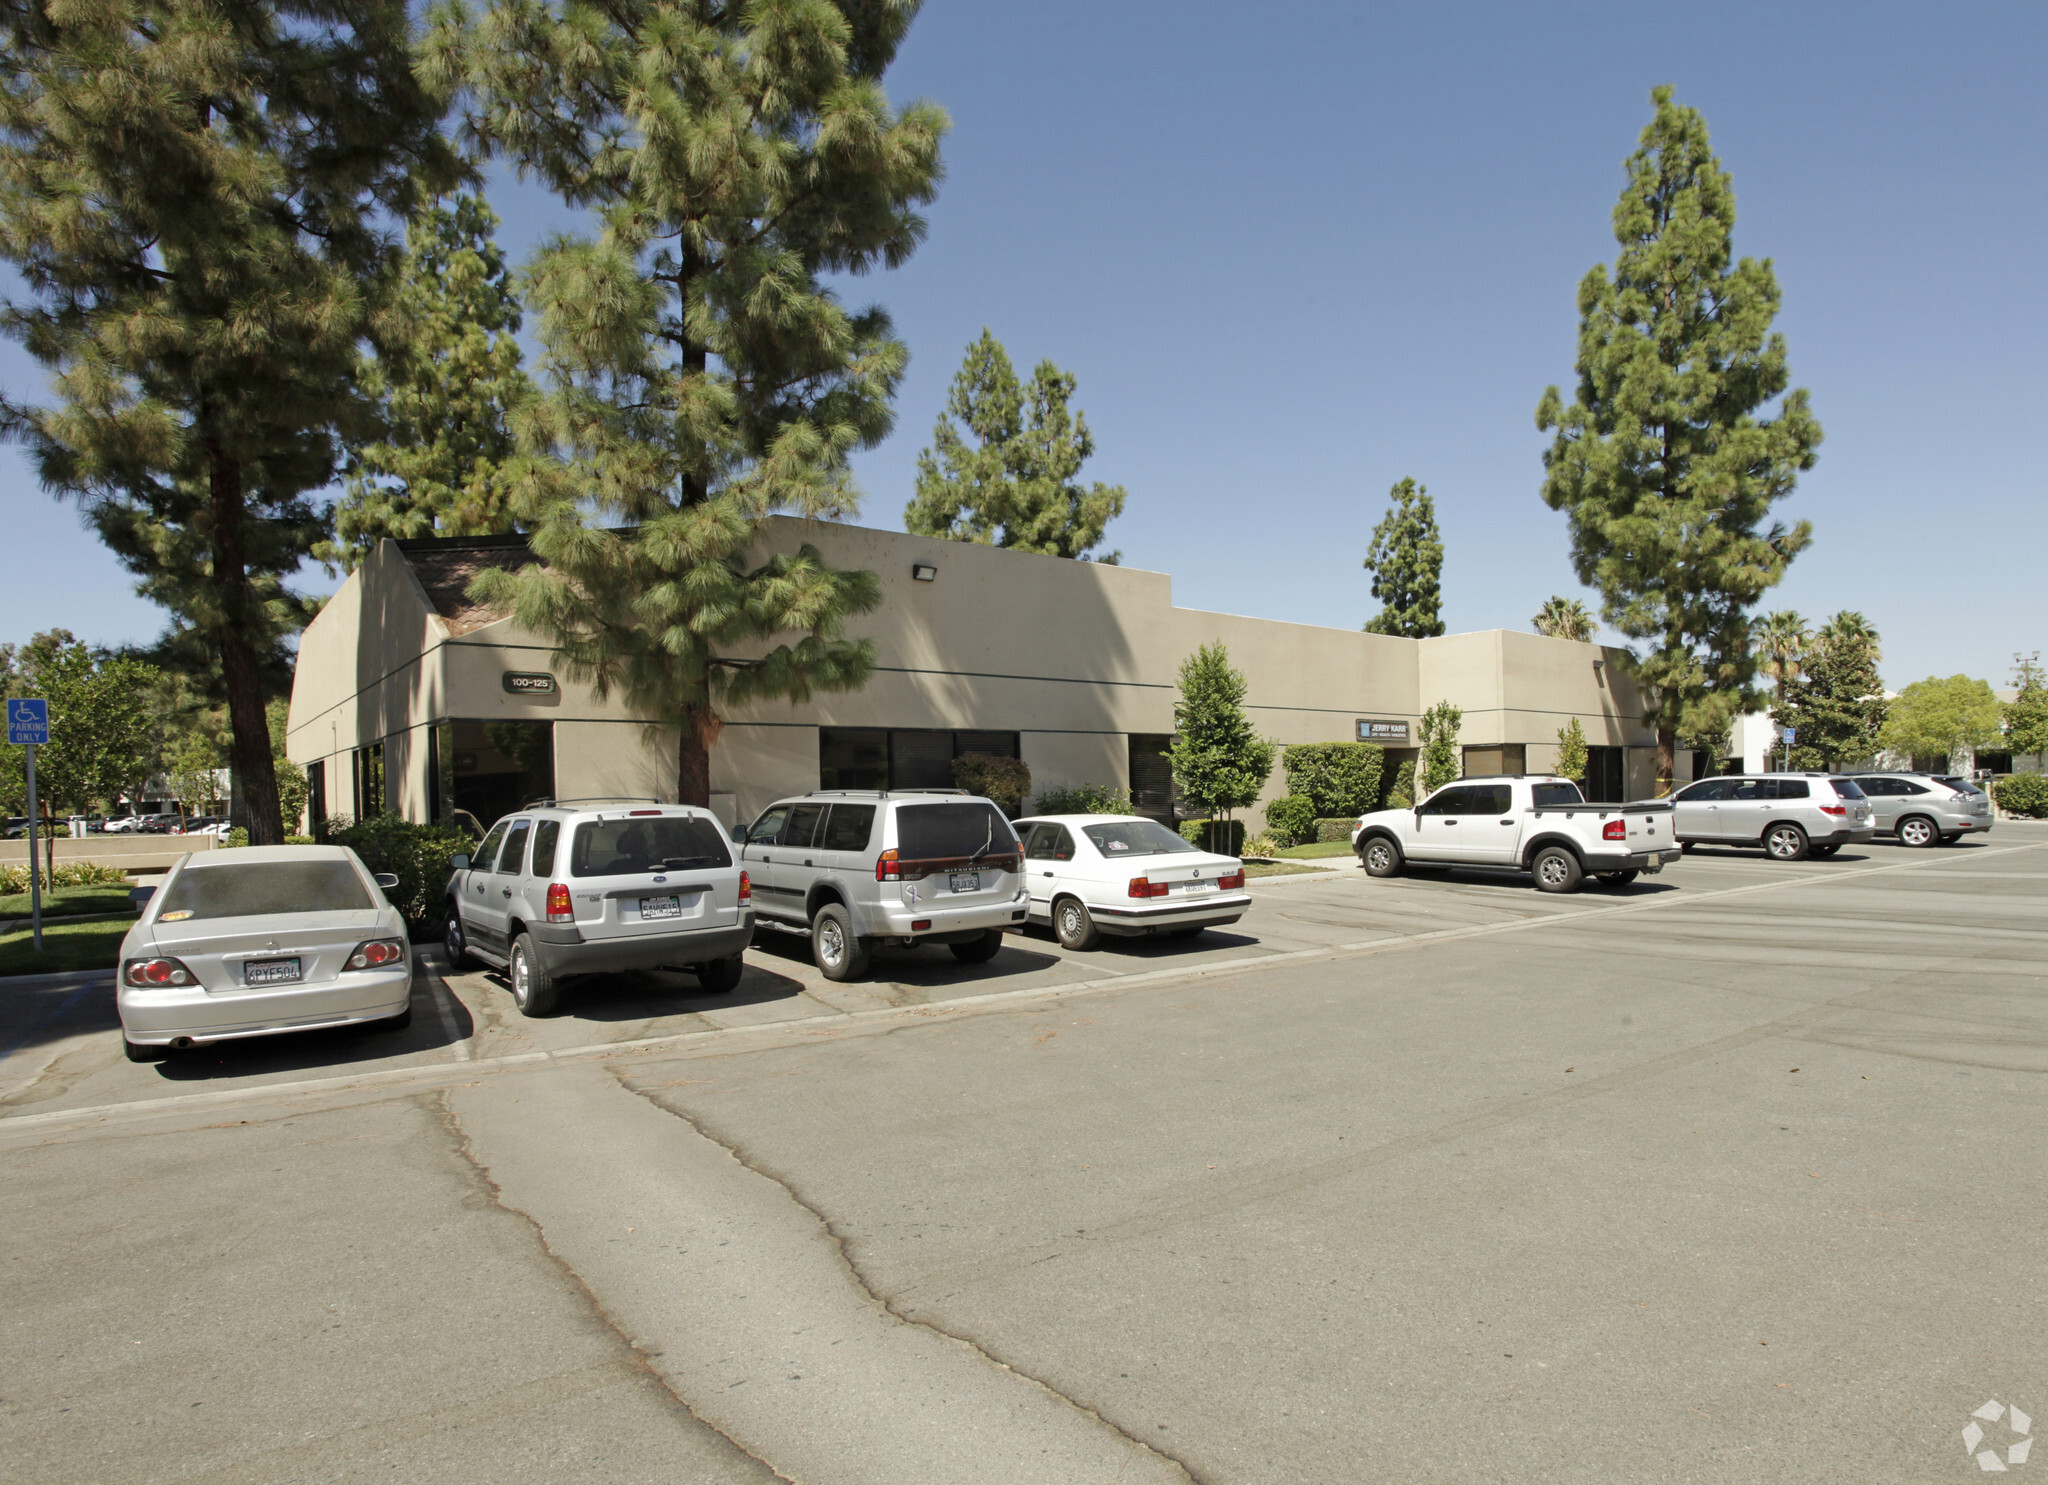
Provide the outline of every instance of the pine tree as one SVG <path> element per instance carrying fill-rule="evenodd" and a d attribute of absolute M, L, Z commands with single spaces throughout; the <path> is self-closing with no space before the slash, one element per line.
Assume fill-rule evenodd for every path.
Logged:
<path fill-rule="evenodd" d="M 2028 655 L 2015 653 L 2014 660 L 2015 700 L 2003 706 L 2003 719 L 2008 749 L 2017 754 L 2048 754 L 2048 681 L 2039 662 L 2039 653 Z"/>
<path fill-rule="evenodd" d="M 1180 666 L 1175 735 L 1168 758 L 1185 802 L 1199 811 L 1228 819 L 1234 810 L 1255 803 L 1273 769 L 1277 745 L 1257 735 L 1242 707 L 1248 687 L 1244 676 L 1230 665 L 1227 647 L 1220 643 L 1202 646 Z"/>
<path fill-rule="evenodd" d="M 332 568 L 353 569 L 380 539 L 479 535 L 511 531 L 509 463 L 516 451 L 511 416 L 534 395 L 516 337 L 522 318 L 509 271 L 493 236 L 498 219 L 479 196 L 463 194 L 425 208 L 406 225 L 406 252 L 389 320 L 400 332 L 362 364 L 361 385 L 380 413 L 379 437 L 350 450 L 345 495 L 336 511 L 336 538 L 315 553 Z"/>
<path fill-rule="evenodd" d="M 1365 632 L 1419 638 L 1440 636 L 1446 631 L 1440 616 L 1443 546 L 1430 496 L 1411 478 L 1403 478 L 1389 491 L 1393 506 L 1376 526 L 1363 566 L 1372 573 L 1371 594 L 1383 603 L 1382 612 L 1362 626 Z"/>
<path fill-rule="evenodd" d="M 1593 617 L 1581 600 L 1555 596 L 1547 600 L 1531 621 L 1537 634 L 1582 642 L 1591 641 L 1594 631 Z"/>
<path fill-rule="evenodd" d="M 945 115 L 929 103 L 893 110 L 881 81 L 918 8 L 911 0 L 842 0 L 756 5 L 624 3 L 599 9 L 496 0 L 472 28 L 459 13 L 445 13 L 433 39 L 429 75 L 464 78 L 475 99 L 470 135 L 594 216 L 595 236 L 557 238 L 530 264 L 528 304 L 537 312 L 547 388 L 524 421 L 513 486 L 538 564 L 478 580 L 476 596 L 508 603 L 523 625 L 551 638 L 567 671 L 679 732 L 679 798 L 706 805 L 721 706 L 860 687 L 875 660 L 871 642 L 846 639 L 842 623 L 879 601 L 873 574 L 833 570 L 811 546 L 762 560 L 748 555 L 763 519 L 778 511 L 829 518 L 856 506 L 848 456 L 886 436 L 907 353 L 879 307 L 849 313 L 824 277 L 903 263 L 926 231 L 917 208 L 935 196 Z"/>
<path fill-rule="evenodd" d="M 1810 539 L 1810 525 L 1764 524 L 1774 504 L 1792 494 L 1798 472 L 1811 468 L 1822 433 L 1803 390 L 1790 391 L 1784 337 L 1769 330 L 1781 299 L 1770 261 L 1731 260 L 1735 206 L 1729 177 L 1711 152 L 1703 118 L 1661 86 L 1654 91 L 1655 115 L 1626 165 L 1629 181 L 1613 215 L 1620 251 L 1612 273 L 1597 265 L 1581 283 L 1577 390 L 1569 405 L 1550 387 L 1536 410 L 1538 428 L 1558 431 L 1545 459 L 1544 500 L 1569 515 L 1576 575 L 1602 594 L 1605 621 L 1639 646 L 1630 662 L 1657 733 L 1660 792 L 1673 778 L 1678 736 L 1716 731 L 1755 702 L 1750 610 Z M 1782 396 L 1776 417 L 1759 417 L 1760 408 Z"/>
<path fill-rule="evenodd" d="M 26 290 L 0 321 L 50 373 L 56 406 L 0 408 L 8 432 L 29 446 L 46 487 L 79 502 L 103 539 L 172 617 L 169 650 L 201 657 L 219 679 L 233 722 L 233 755 L 254 842 L 278 842 L 282 833 L 263 711 L 265 679 L 289 661 L 286 641 L 312 610 L 284 584 L 323 533 L 322 512 L 306 497 L 332 478 L 336 430 L 352 415 L 358 344 L 386 327 L 376 312 L 393 253 L 378 219 L 409 211 L 419 188 L 452 180 L 455 160 L 436 132 L 442 105 L 415 80 L 404 0 L 278 0 L 260 5 L 211 0 L 112 0 L 84 7 L 0 0 L 0 254 L 17 266 Z"/>
<path fill-rule="evenodd" d="M 1558 731 L 1559 752 L 1555 772 L 1560 776 L 1576 782 L 1583 782 L 1589 762 L 1588 745 L 1582 725 L 1577 717 L 1572 717 L 1565 726 Z"/>
<path fill-rule="evenodd" d="M 1085 415 L 1068 407 L 1078 382 L 1048 359 L 1039 363 L 1028 388 L 1021 386 L 1004 348 L 986 327 L 968 348 L 934 432 L 934 445 L 919 454 L 915 496 L 905 510 L 905 528 L 912 533 L 1110 564 L 1118 563 L 1121 553 L 1091 556 L 1109 521 L 1121 514 L 1127 497 L 1123 487 L 1078 483 L 1079 468 L 1095 451 Z"/>
<path fill-rule="evenodd" d="M 1425 712 L 1421 720 L 1420 733 L 1419 775 L 1421 792 L 1425 795 L 1459 778 L 1463 772 L 1459 738 L 1462 722 L 1462 710 L 1447 701 L 1440 701 Z"/>
<path fill-rule="evenodd" d="M 1789 753 L 1793 767 L 1831 769 L 1858 765 L 1875 756 L 1888 707 L 1878 666 L 1881 655 L 1878 636 L 1861 614 L 1845 610 L 1807 636 L 1796 614 L 1772 614 L 1765 624 L 1767 643 L 1774 634 L 1781 640 L 1796 632 L 1804 641 L 1790 666 L 1790 678 L 1778 680 L 1778 698 L 1770 714 L 1779 728 L 1792 727 L 1797 737 Z M 1785 673 L 1786 661 L 1766 662 L 1777 667 L 1774 678 Z"/>

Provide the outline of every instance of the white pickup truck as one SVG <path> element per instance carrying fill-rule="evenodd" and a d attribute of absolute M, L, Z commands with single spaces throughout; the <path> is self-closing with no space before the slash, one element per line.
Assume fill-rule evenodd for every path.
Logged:
<path fill-rule="evenodd" d="M 1382 810 L 1361 816 L 1351 842 L 1367 873 L 1378 878 L 1400 874 L 1406 865 L 1492 867 L 1530 872 L 1541 891 L 1575 892 L 1588 874 L 1609 885 L 1623 885 L 1680 858 L 1670 800 L 1589 805 L 1574 782 L 1558 776 L 1502 776 L 1459 779 L 1442 787 L 1410 809 Z"/>

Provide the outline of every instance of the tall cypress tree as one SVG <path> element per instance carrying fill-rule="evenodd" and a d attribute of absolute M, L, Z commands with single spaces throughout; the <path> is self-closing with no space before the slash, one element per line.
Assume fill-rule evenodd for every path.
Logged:
<path fill-rule="evenodd" d="M 456 161 L 436 132 L 442 106 L 415 78 L 404 0 L 114 0 L 79 8 L 35 0 L 0 0 L 0 253 L 17 266 L 27 289 L 0 320 L 51 373 L 54 407 L 0 407 L 8 432 L 28 444 L 46 486 L 77 501 L 147 595 L 172 611 L 169 651 L 202 656 L 219 679 L 232 721 L 232 753 L 253 843 L 283 839 L 264 705 L 266 667 L 274 678 L 311 606 L 284 586 L 323 532 L 323 513 L 306 497 L 334 475 L 337 428 L 352 416 L 358 345 L 380 329 L 381 290 L 395 253 L 378 217 L 410 210 L 419 188 L 452 181 Z"/>
<path fill-rule="evenodd" d="M 1363 566 L 1372 573 L 1371 595 L 1382 602 L 1382 612 L 1362 626 L 1365 632 L 1419 638 L 1440 636 L 1446 631 L 1440 615 L 1443 544 L 1427 489 L 1406 477 L 1389 490 L 1393 506 L 1377 525 Z"/>
<path fill-rule="evenodd" d="M 568 0 L 496 0 L 473 27 L 450 11 L 436 29 L 433 71 L 472 88 L 474 142 L 507 157 L 594 217 L 595 235 L 552 242 L 528 269 L 548 387 L 523 423 L 515 495 L 540 564 L 479 579 L 478 596 L 508 601 L 522 623 L 552 639 L 568 671 L 679 731 L 679 797 L 705 805 L 721 705 L 859 687 L 874 663 L 871 643 L 844 638 L 843 620 L 878 601 L 873 574 L 833 570 L 812 547 L 761 561 L 748 557 L 760 521 L 777 510 L 825 518 L 856 506 L 848 455 L 883 438 L 907 354 L 879 307 L 849 313 L 823 276 L 903 263 L 926 231 L 917 209 L 935 196 L 946 117 L 929 103 L 893 109 L 881 81 L 919 6 L 911 0 L 807 0 L 744 6 L 701 0 L 628 0 L 599 8 Z"/>
<path fill-rule="evenodd" d="M 1784 338 L 1770 329 L 1781 299 L 1770 260 L 1731 262 L 1735 207 L 1730 178 L 1712 153 L 1702 117 L 1660 86 L 1613 219 L 1620 250 L 1612 274 L 1598 265 L 1581 282 L 1577 390 L 1569 405 L 1552 386 L 1538 404 L 1536 424 L 1557 434 L 1545 457 L 1544 499 L 1569 515 L 1576 575 L 1602 594 L 1605 621 L 1635 642 L 1632 665 L 1656 730 L 1660 787 L 1673 778 L 1678 736 L 1713 733 L 1756 702 L 1750 611 L 1810 539 L 1810 525 L 1765 521 L 1813 461 L 1822 434 L 1803 389 L 1790 392 Z M 1775 418 L 1758 411 L 1782 396 Z"/>

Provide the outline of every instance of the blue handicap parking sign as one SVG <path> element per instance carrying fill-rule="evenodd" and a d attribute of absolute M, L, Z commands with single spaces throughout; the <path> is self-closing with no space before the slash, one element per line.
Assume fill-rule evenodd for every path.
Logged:
<path fill-rule="evenodd" d="M 6 701 L 8 732 L 8 742 L 13 745 L 46 744 L 49 740 L 48 701 L 40 698 L 11 698 Z"/>

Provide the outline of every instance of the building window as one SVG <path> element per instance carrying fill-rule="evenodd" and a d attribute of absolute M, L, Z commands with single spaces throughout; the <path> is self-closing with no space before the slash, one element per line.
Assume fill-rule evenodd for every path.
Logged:
<path fill-rule="evenodd" d="M 1619 803 L 1625 800 L 1625 749 L 1620 747 L 1592 746 L 1587 749 L 1587 767 L 1581 790 L 1587 800 L 1594 803 Z"/>
<path fill-rule="evenodd" d="M 1513 744 L 1496 746 L 1468 746 L 1463 749 L 1463 776 L 1516 775 L 1526 773 L 1526 745 Z"/>
<path fill-rule="evenodd" d="M 354 787 L 353 791 L 354 819 L 360 821 L 382 812 L 384 807 L 384 750 L 382 741 L 354 750 Z"/>
<path fill-rule="evenodd" d="M 1169 756 L 1173 735 L 1130 734 L 1127 738 L 1128 775 L 1134 812 L 1170 825 L 1175 822 L 1178 797 Z"/>
<path fill-rule="evenodd" d="M 954 758 L 970 754 L 1018 758 L 1019 734 L 1012 732 L 823 727 L 819 731 L 821 789 L 955 788 L 952 769 Z"/>
<path fill-rule="evenodd" d="M 317 827 L 327 819 L 326 789 L 327 760 L 319 760 L 308 764 L 306 770 L 308 786 L 307 811 L 309 827 Z"/>
<path fill-rule="evenodd" d="M 503 721 L 457 720 L 437 724 L 429 745 L 435 778 L 429 790 L 437 818 L 466 825 L 480 833 L 506 814 L 556 794 L 552 722 L 543 721 Z"/>

